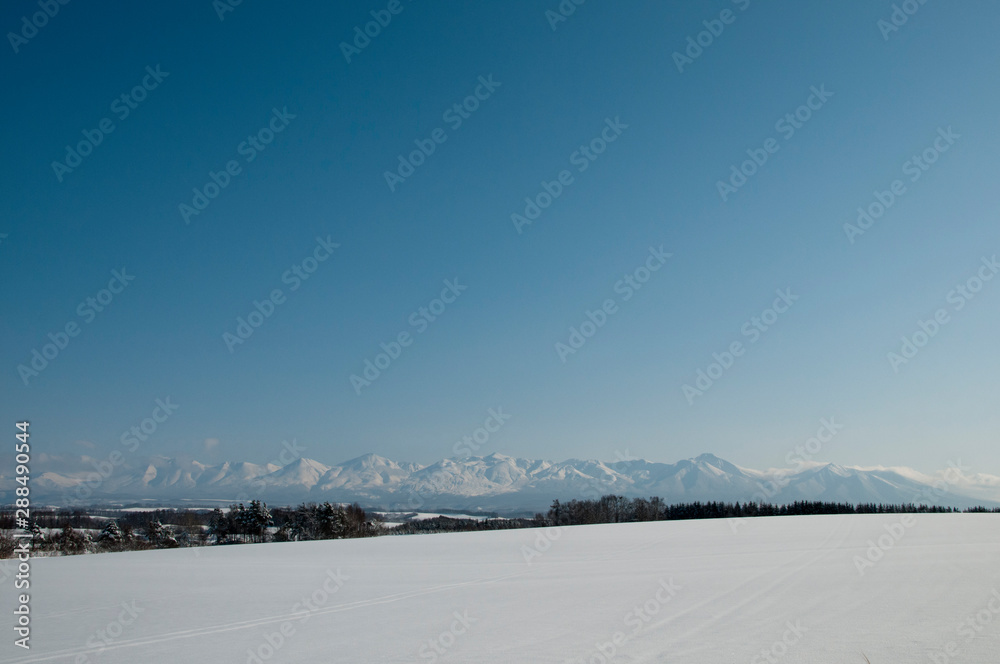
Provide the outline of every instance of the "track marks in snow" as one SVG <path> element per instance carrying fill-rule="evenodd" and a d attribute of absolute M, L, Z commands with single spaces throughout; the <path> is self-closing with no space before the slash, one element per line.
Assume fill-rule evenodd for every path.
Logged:
<path fill-rule="evenodd" d="M 442 584 L 368 599 L 345 603 L 312 611 L 300 611 L 261 618 L 220 624 L 187 630 L 181 630 L 160 635 L 117 641 L 101 648 L 80 647 L 22 659 L 4 660 L 21 664 L 29 664 L 54 660 L 74 656 L 85 653 L 94 653 L 157 644 L 177 640 L 211 635 L 302 619 L 304 613 L 311 617 L 342 612 L 366 607 L 394 603 L 404 600 L 462 587 L 486 585 L 523 575 L 527 572 L 518 573 L 449 584 Z"/>
<path fill-rule="evenodd" d="M 820 553 L 816 554 L 816 548 L 808 549 L 789 560 L 783 561 L 774 567 L 761 572 L 728 590 L 705 599 L 664 619 L 648 624 L 636 637 L 641 640 L 642 636 L 648 636 L 654 631 L 668 626 L 679 618 L 712 604 L 734 596 L 741 596 L 744 589 L 779 572 L 778 576 L 765 585 L 749 593 L 739 601 L 726 603 L 725 607 L 714 613 L 712 617 L 699 622 L 697 626 L 683 633 L 671 636 L 671 643 L 687 640 L 722 621 L 746 606 L 758 602 L 777 588 L 785 584 L 787 580 L 813 565 L 818 561 L 834 553 L 844 551 L 840 547 L 847 541 L 853 530 L 853 520 L 843 520 L 818 547 Z M 635 656 L 634 662 L 651 662 L 665 653 L 662 645 L 650 651 Z M 681 658 L 695 656 L 703 649 L 698 648 L 681 651 L 669 650 L 670 658 Z M 782 573 L 789 565 L 804 558 L 807 560 Z M 835 538 L 838 542 L 831 548 L 830 544 Z"/>

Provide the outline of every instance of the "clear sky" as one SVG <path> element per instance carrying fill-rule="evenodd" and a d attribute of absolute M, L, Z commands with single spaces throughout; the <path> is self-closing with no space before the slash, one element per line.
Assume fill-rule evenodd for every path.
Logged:
<path fill-rule="evenodd" d="M 893 2 L 586 2 L 557 22 L 558 1 L 242 3 L 226 12 L 210 1 L 118 4 L 113 10 L 75 1 L 40 19 L 38 3 L 18 0 L 0 10 L 2 53 L 0 260 L 0 411 L 7 425 L 27 417 L 38 445 L 53 454 L 106 455 L 165 398 L 177 407 L 140 446 L 141 452 L 263 462 L 279 456 L 281 441 L 295 439 L 308 456 L 332 464 L 369 452 L 423 463 L 446 457 L 498 408 L 510 416 L 478 450 L 535 458 L 614 458 L 621 453 L 666 462 L 708 451 L 752 468 L 776 465 L 831 417 L 842 427 L 814 458 L 846 464 L 909 465 L 929 472 L 956 460 L 981 472 L 1000 473 L 997 340 L 1000 289 L 986 260 L 1000 252 L 997 174 L 1000 7 L 991 2 L 905 4 L 892 25 Z M 860 233 L 845 229 L 864 207 L 888 207 Z M 366 360 L 389 365 L 365 385 Z M 902 336 L 922 345 L 904 364 Z M 699 369 L 718 377 L 696 394 Z M 398 358 L 378 358 L 383 342 Z"/>

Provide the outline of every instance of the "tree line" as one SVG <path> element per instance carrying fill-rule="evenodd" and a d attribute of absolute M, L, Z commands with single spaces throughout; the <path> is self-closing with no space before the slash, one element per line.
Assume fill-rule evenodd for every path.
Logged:
<path fill-rule="evenodd" d="M 916 513 L 989 512 L 1000 513 L 1000 508 L 977 507 L 960 510 L 956 508 L 923 504 L 842 503 L 818 501 L 798 501 L 782 505 L 748 502 L 722 502 L 716 501 L 667 504 L 659 497 L 631 499 L 616 495 L 607 495 L 593 500 L 571 500 L 565 503 L 554 500 L 545 518 L 547 525 L 573 525 L 670 520 L 835 514 Z"/>
<path fill-rule="evenodd" d="M 33 553 L 70 555 L 95 552 L 126 551 L 197 546 L 364 537 L 380 534 L 383 525 L 377 516 L 368 514 L 359 504 L 303 503 L 296 507 L 271 509 L 261 500 L 252 500 L 247 504 L 231 504 L 227 510 L 183 510 L 161 509 L 145 512 L 127 512 L 100 510 L 89 516 L 78 509 L 62 512 L 49 510 L 33 515 L 26 528 L 20 529 L 26 537 L 14 537 L 14 514 L 7 512 L 0 513 L 0 558 L 11 557 L 20 539 L 28 539 Z"/>
<path fill-rule="evenodd" d="M 712 501 L 668 504 L 658 497 L 641 498 L 607 495 L 597 499 L 561 501 L 554 500 L 546 514 L 536 513 L 533 519 L 523 517 L 474 519 L 443 516 L 405 523 L 388 529 L 379 515 L 367 513 L 359 504 L 303 503 L 295 507 L 270 508 L 260 500 L 231 504 L 228 509 L 200 510 L 159 509 L 151 511 L 130 512 L 96 509 L 88 514 L 79 509 L 35 512 L 27 528 L 22 530 L 35 554 L 71 554 L 250 543 L 299 541 L 429 533 L 496 530 L 539 527 L 669 520 L 834 514 L 1000 512 L 1000 508 L 975 507 L 963 509 L 922 504 L 841 503 L 817 501 L 797 501 L 787 505 Z M 14 513 L 0 510 L 0 558 L 11 557 L 20 538 L 14 537 Z"/>

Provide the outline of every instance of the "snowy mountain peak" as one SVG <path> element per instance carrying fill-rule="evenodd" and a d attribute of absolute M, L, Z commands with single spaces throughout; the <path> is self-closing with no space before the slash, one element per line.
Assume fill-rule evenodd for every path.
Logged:
<path fill-rule="evenodd" d="M 401 468 L 397 463 L 385 457 L 372 453 L 368 453 L 350 460 L 340 465 L 345 468 L 367 469 L 384 468 Z"/>
<path fill-rule="evenodd" d="M 555 499 L 593 498 L 610 493 L 628 496 L 658 496 L 667 502 L 724 501 L 788 503 L 797 500 L 819 500 L 840 502 L 929 503 L 957 506 L 1000 505 L 1000 478 L 989 475 L 965 475 L 949 484 L 950 492 L 933 491 L 933 482 L 942 480 L 908 469 L 887 467 L 861 468 L 825 463 L 806 464 L 796 469 L 751 470 L 739 467 L 709 452 L 671 464 L 632 459 L 613 462 L 573 459 L 559 462 L 518 458 L 495 453 L 486 456 L 445 459 L 429 465 L 399 463 L 371 452 L 332 467 L 314 459 L 300 458 L 282 467 L 231 461 L 215 465 L 163 457 L 127 459 L 96 490 L 83 494 L 95 501 L 167 500 L 231 500 L 238 496 L 258 497 L 274 504 L 329 500 L 343 502 L 360 501 L 369 505 L 435 508 L 541 510 Z M 43 500 L 66 503 L 93 474 L 93 464 L 80 457 L 46 458 L 47 469 L 39 475 L 36 495 Z M 0 476 L 0 498 L 12 496 L 16 485 L 13 478 Z"/>

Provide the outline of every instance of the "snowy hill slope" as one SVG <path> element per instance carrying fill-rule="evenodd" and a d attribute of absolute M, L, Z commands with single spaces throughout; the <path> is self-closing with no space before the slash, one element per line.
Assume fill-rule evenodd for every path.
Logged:
<path fill-rule="evenodd" d="M 20 651 L 8 640 L 0 649 L 0 664 L 81 661 L 111 664 L 194 662 L 433 662 L 562 664 L 594 661 L 734 663 L 850 663 L 905 664 L 927 661 L 994 663 L 1000 638 L 999 515 L 986 514 L 909 515 L 883 514 L 663 522 L 167 550 L 39 559 L 32 564 L 32 650 Z M 13 615 L 12 593 L 1 593 L 0 614 Z"/>

